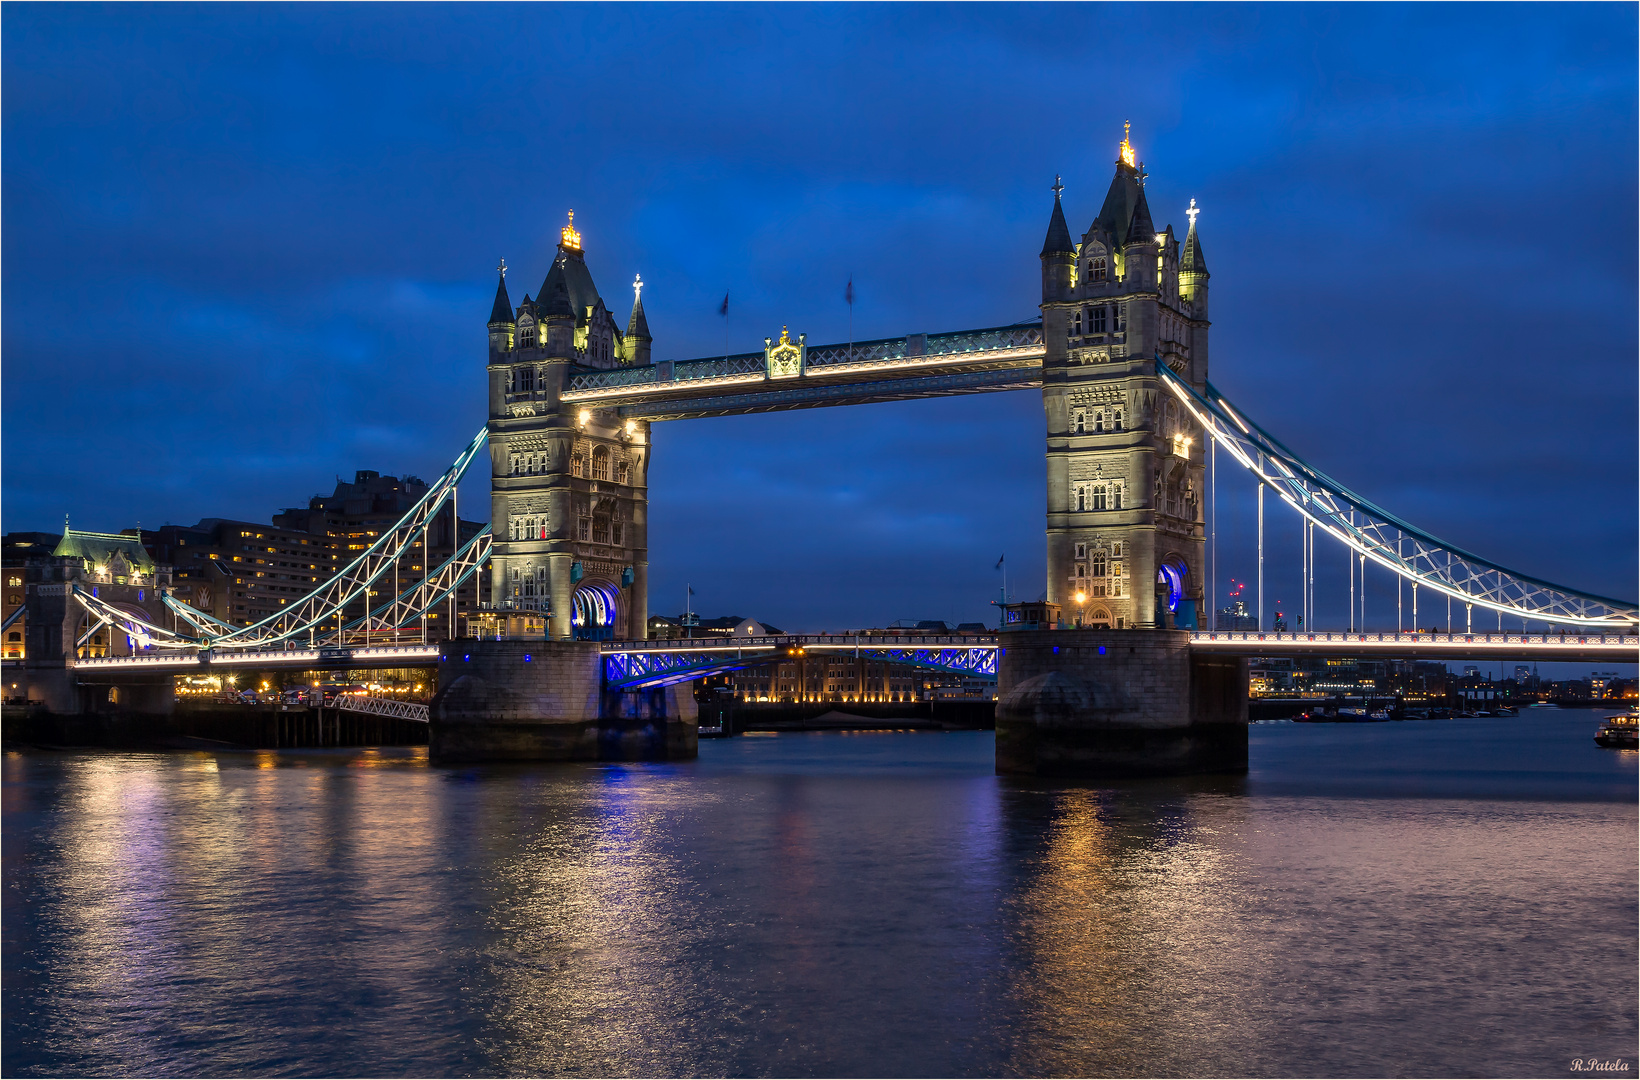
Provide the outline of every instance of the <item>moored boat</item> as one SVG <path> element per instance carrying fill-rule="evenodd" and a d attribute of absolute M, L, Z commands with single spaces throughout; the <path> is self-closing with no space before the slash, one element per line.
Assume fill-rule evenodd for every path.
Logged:
<path fill-rule="evenodd" d="M 1625 749 L 1636 749 L 1640 741 L 1640 724 L 1636 724 L 1639 718 L 1635 712 L 1630 712 L 1606 717 L 1594 741 L 1602 747 Z"/>

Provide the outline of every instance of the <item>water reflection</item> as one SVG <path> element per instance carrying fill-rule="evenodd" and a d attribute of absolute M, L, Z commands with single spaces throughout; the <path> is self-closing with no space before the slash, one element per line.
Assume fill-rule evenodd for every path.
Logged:
<path fill-rule="evenodd" d="M 424 756 L 396 752 L 228 755 L 7 755 L 4 762 L 4 1073 L 9 1074 L 517 1075 L 952 1075 L 1492 1073 L 1563 1071 L 1561 1055 L 1624 1054 L 1635 1040 L 1635 809 L 1633 803 L 1261 794 L 1282 776 L 1087 787 L 998 781 L 985 735 L 736 740 L 686 765 L 430 768 Z M 1567 741 L 1555 777 L 1616 767 Z M 1329 757 L 1302 758 L 1304 785 L 1324 783 Z M 1466 756 L 1462 788 L 1478 785 Z"/>

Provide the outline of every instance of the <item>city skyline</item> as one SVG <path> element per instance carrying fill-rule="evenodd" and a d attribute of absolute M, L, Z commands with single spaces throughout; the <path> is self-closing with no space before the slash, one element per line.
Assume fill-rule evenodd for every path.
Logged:
<path fill-rule="evenodd" d="M 618 312 L 640 272 L 658 360 L 755 349 L 785 323 L 815 342 L 996 325 L 1035 316 L 1039 247 L 1059 174 L 1074 233 L 1097 211 L 1124 120 L 1131 120 L 1157 224 L 1182 234 L 1191 197 L 1214 278 L 1215 381 L 1293 447 L 1363 494 L 1432 532 L 1518 570 L 1605 595 L 1634 595 L 1633 489 L 1634 443 L 1634 59 L 1615 42 L 1633 14 L 1609 9 L 1501 9 L 1484 26 L 1461 9 L 1022 9 L 951 12 L 844 8 L 804 27 L 810 47 L 791 56 L 797 19 L 765 10 L 731 28 L 721 10 L 605 10 L 505 32 L 558 43 L 553 80 L 479 48 L 502 20 L 494 10 L 134 12 L 118 35 L 80 10 L 21 9 L 7 24 L 5 529 L 120 528 L 218 516 L 261 520 L 358 469 L 434 476 L 484 419 L 481 335 L 498 255 L 516 269 L 516 301 L 544 274 L 563 214 L 573 207 L 599 289 Z M 712 606 L 802 628 L 915 616 L 963 621 L 987 614 L 1003 551 L 1016 594 L 1036 596 L 1043 573 L 1040 397 L 1027 392 L 657 425 L 651 489 L 651 609 L 669 612 L 688 581 Z M 1153 79 L 1146 60 L 1119 60 L 1101 92 L 1058 94 L 1090 65 L 1046 44 L 1089 28 L 1096 12 L 1119 12 L 1136 57 L 1170 46 L 1181 63 Z M 1221 579 L 1247 576 L 1247 507 L 1234 488 L 1221 490 Z M 825 88 L 746 96 L 738 83 L 797 70 Z M 589 43 L 621 39 L 635 59 L 620 80 L 599 68 Z M 1272 60 L 1306 48 L 1314 68 L 1249 63 L 1243 48 Z M 464 485 L 464 517 L 483 507 L 483 477 Z M 1572 526 L 1542 532 L 1544 503 L 1567 511 Z M 912 71 L 885 61 L 913 40 L 922 44 Z M 686 66 L 674 89 L 650 69 L 666 60 Z M 92 300 L 66 286 L 98 266 Z M 209 55 L 189 43 L 206 33 L 224 43 Z M 687 67 L 691 43 L 719 62 Z"/>

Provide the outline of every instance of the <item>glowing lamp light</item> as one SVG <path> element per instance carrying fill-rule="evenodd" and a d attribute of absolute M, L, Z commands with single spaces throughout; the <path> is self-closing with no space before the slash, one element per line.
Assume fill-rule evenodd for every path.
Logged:
<path fill-rule="evenodd" d="M 1079 591 L 1075 598 L 1079 606 L 1085 603 L 1086 597 L 1084 593 Z"/>
<path fill-rule="evenodd" d="M 578 420 L 581 425 L 587 424 L 591 418 L 590 410 L 584 409 L 579 411 Z"/>

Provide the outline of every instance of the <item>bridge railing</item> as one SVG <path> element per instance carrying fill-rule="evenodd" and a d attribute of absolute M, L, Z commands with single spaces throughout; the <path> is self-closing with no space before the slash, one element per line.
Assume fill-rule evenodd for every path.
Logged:
<path fill-rule="evenodd" d="M 1543 648 L 1589 646 L 1640 649 L 1640 636 L 1579 631 L 1563 633 L 1442 633 L 1420 632 L 1323 632 L 1225 631 L 1192 631 L 1190 638 L 1193 645 L 1234 644 L 1371 646 L 1457 646 L 1519 646 Z"/>
<path fill-rule="evenodd" d="M 425 723 L 430 722 L 430 710 L 428 704 L 401 700 L 358 695 L 339 694 L 327 702 L 328 707 L 379 716 Z"/>

